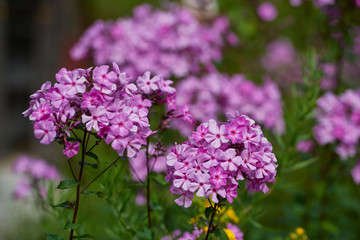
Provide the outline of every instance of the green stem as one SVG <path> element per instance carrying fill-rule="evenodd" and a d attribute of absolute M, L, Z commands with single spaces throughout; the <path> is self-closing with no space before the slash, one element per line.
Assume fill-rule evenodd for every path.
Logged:
<path fill-rule="evenodd" d="M 148 223 L 148 227 L 150 228 L 152 227 L 151 220 L 151 214 L 150 197 L 150 176 L 149 155 L 149 140 L 147 139 L 146 153 L 147 167 L 147 184 L 146 182 L 147 193 L 146 197 L 147 201 L 147 209 Z"/>
<path fill-rule="evenodd" d="M 210 219 L 207 232 L 205 239 L 206 240 L 208 239 L 210 232 L 213 226 L 212 225 L 214 217 L 217 211 L 218 204 L 216 203 L 215 202 L 214 209 L 210 218 Z"/>
<path fill-rule="evenodd" d="M 81 163 L 79 175 L 78 179 L 79 180 L 75 179 L 78 183 L 76 193 L 76 199 L 74 213 L 73 215 L 72 224 L 75 224 L 79 207 L 80 195 L 80 185 L 83 173 L 84 162 L 85 158 L 87 143 L 86 145 L 83 143 L 87 142 L 86 143 L 89 141 L 85 141 L 87 136 L 87 132 L 88 131 L 84 130 L 83 142 L 81 152 Z M 73 238 L 74 230 L 75 229 L 71 228 L 70 233 L 69 240 L 72 240 Z"/>

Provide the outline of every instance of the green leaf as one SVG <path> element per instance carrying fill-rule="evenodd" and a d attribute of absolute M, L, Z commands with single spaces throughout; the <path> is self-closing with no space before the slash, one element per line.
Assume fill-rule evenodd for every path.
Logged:
<path fill-rule="evenodd" d="M 79 224 L 76 224 L 68 223 L 64 226 L 64 230 L 71 229 L 77 229 L 79 226 Z"/>
<path fill-rule="evenodd" d="M 319 158 L 315 157 L 313 158 L 312 158 L 308 160 L 300 162 L 296 164 L 291 167 L 284 170 L 284 173 L 289 173 L 297 170 L 300 169 L 304 168 L 318 161 L 318 159 Z"/>
<path fill-rule="evenodd" d="M 56 205 L 52 205 L 52 207 L 61 207 L 71 209 L 73 208 L 73 203 L 69 201 L 64 201 L 66 202 L 63 202 L 59 204 Z"/>
<path fill-rule="evenodd" d="M 95 153 L 91 152 L 86 152 L 86 155 L 94 159 L 99 163 L 98 157 Z"/>
<path fill-rule="evenodd" d="M 207 207 L 205 210 L 205 215 L 208 220 L 211 214 L 214 210 L 214 208 L 210 206 L 211 207 Z"/>
<path fill-rule="evenodd" d="M 67 141 L 70 142 L 79 142 L 79 140 L 75 138 L 71 137 L 67 138 Z"/>
<path fill-rule="evenodd" d="M 65 179 L 67 180 L 62 180 L 59 184 L 57 188 L 58 189 L 68 189 L 78 185 L 79 183 L 74 179 Z"/>
<path fill-rule="evenodd" d="M 98 191 L 88 191 L 86 190 L 81 193 L 83 194 L 95 194 L 100 198 L 107 198 L 107 196 L 104 192 Z"/>
<path fill-rule="evenodd" d="M 74 239 L 95 239 L 92 235 L 88 234 L 84 234 L 77 236 L 73 236 Z"/>
<path fill-rule="evenodd" d="M 229 240 L 228 236 L 224 231 L 223 229 L 213 229 L 215 230 L 211 230 L 210 233 L 214 233 L 219 239 L 224 240 Z"/>
<path fill-rule="evenodd" d="M 87 165 L 95 169 L 98 169 L 99 168 L 99 164 L 97 163 L 89 163 L 85 161 L 84 162 L 84 163 L 82 164 Z M 81 165 L 81 161 L 77 162 L 80 164 L 78 165 Z"/>
<path fill-rule="evenodd" d="M 79 123 L 79 124 L 75 126 L 75 129 L 82 129 L 85 125 L 83 123 Z"/>
<path fill-rule="evenodd" d="M 164 186 L 168 184 L 165 180 L 164 176 L 161 175 L 154 172 L 151 172 L 150 177 L 160 184 Z"/>
<path fill-rule="evenodd" d="M 209 221 L 202 216 L 201 215 L 199 219 L 205 222 L 205 223 L 209 224 Z"/>
<path fill-rule="evenodd" d="M 63 238 L 59 235 L 54 234 L 46 233 L 46 240 L 63 240 Z"/>

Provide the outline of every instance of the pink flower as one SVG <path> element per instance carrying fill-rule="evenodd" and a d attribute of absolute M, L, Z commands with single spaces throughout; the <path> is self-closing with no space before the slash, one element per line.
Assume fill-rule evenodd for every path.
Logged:
<path fill-rule="evenodd" d="M 64 150 L 62 151 L 65 156 L 66 154 L 67 158 L 70 158 L 78 154 L 79 150 L 80 143 L 78 142 L 73 142 L 75 143 L 69 142 L 67 142 L 65 146 L 66 146 Z"/>
<path fill-rule="evenodd" d="M 40 143 L 45 144 L 49 144 L 55 139 L 56 135 L 56 129 L 54 123 L 51 121 L 38 121 L 34 126 L 34 134 L 37 139 L 41 139 Z"/>
<path fill-rule="evenodd" d="M 210 143 L 215 148 L 219 148 L 221 145 L 221 143 L 225 143 L 229 141 L 225 137 L 225 126 L 223 125 L 220 126 L 220 129 L 217 125 L 216 121 L 212 119 L 210 120 L 209 121 L 209 133 L 205 135 L 205 140 Z"/>
<path fill-rule="evenodd" d="M 277 16 L 277 10 L 273 4 L 269 2 L 265 2 L 261 4 L 260 4 L 257 9 L 258 16 L 263 20 L 266 21 L 273 21 Z"/>

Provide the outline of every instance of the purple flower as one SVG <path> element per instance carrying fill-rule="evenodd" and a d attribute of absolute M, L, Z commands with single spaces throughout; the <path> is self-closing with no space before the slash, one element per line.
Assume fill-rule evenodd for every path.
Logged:
<path fill-rule="evenodd" d="M 351 174 L 355 183 L 358 184 L 360 184 L 360 161 L 358 161 L 357 165 L 351 170 Z"/>
<path fill-rule="evenodd" d="M 51 121 L 39 121 L 35 123 L 34 128 L 34 134 L 37 139 L 41 139 L 40 143 L 45 144 L 49 144 L 55 139 L 56 135 L 56 129 L 54 123 Z"/>
<path fill-rule="evenodd" d="M 258 16 L 263 20 L 266 21 L 273 21 L 277 16 L 277 10 L 273 4 L 269 2 L 265 2 L 261 4 L 260 4 L 257 9 Z"/>

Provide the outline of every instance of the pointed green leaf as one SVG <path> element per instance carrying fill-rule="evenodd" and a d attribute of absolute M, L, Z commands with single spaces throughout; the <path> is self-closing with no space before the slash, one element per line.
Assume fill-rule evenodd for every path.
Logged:
<path fill-rule="evenodd" d="M 95 194 L 100 198 L 107 198 L 107 195 L 104 193 L 100 191 L 83 191 L 82 194 Z"/>
<path fill-rule="evenodd" d="M 61 207 L 65 208 L 72 209 L 74 205 L 75 204 L 69 201 L 66 201 L 59 204 L 55 205 L 52 205 L 52 207 Z"/>
<path fill-rule="evenodd" d="M 95 169 L 98 169 L 99 167 L 98 163 L 89 163 L 85 161 L 84 161 L 83 165 L 84 163 L 84 167 L 86 165 L 91 167 Z M 81 161 L 79 161 L 78 164 L 81 165 Z"/>
<path fill-rule="evenodd" d="M 67 180 L 62 180 L 59 184 L 57 188 L 58 189 L 68 189 L 78 185 L 79 183 L 74 179 L 65 179 Z"/>
<path fill-rule="evenodd" d="M 73 236 L 74 239 L 95 239 L 92 235 L 88 234 L 84 234 L 77 236 Z"/>
<path fill-rule="evenodd" d="M 76 224 L 68 223 L 64 226 L 64 230 L 71 229 L 77 229 L 79 226 L 79 224 Z"/>
<path fill-rule="evenodd" d="M 87 152 L 86 155 L 94 159 L 99 163 L 98 157 L 95 153 L 91 152 Z"/>
<path fill-rule="evenodd" d="M 59 235 L 54 234 L 46 233 L 46 240 L 63 240 L 63 238 Z"/>

